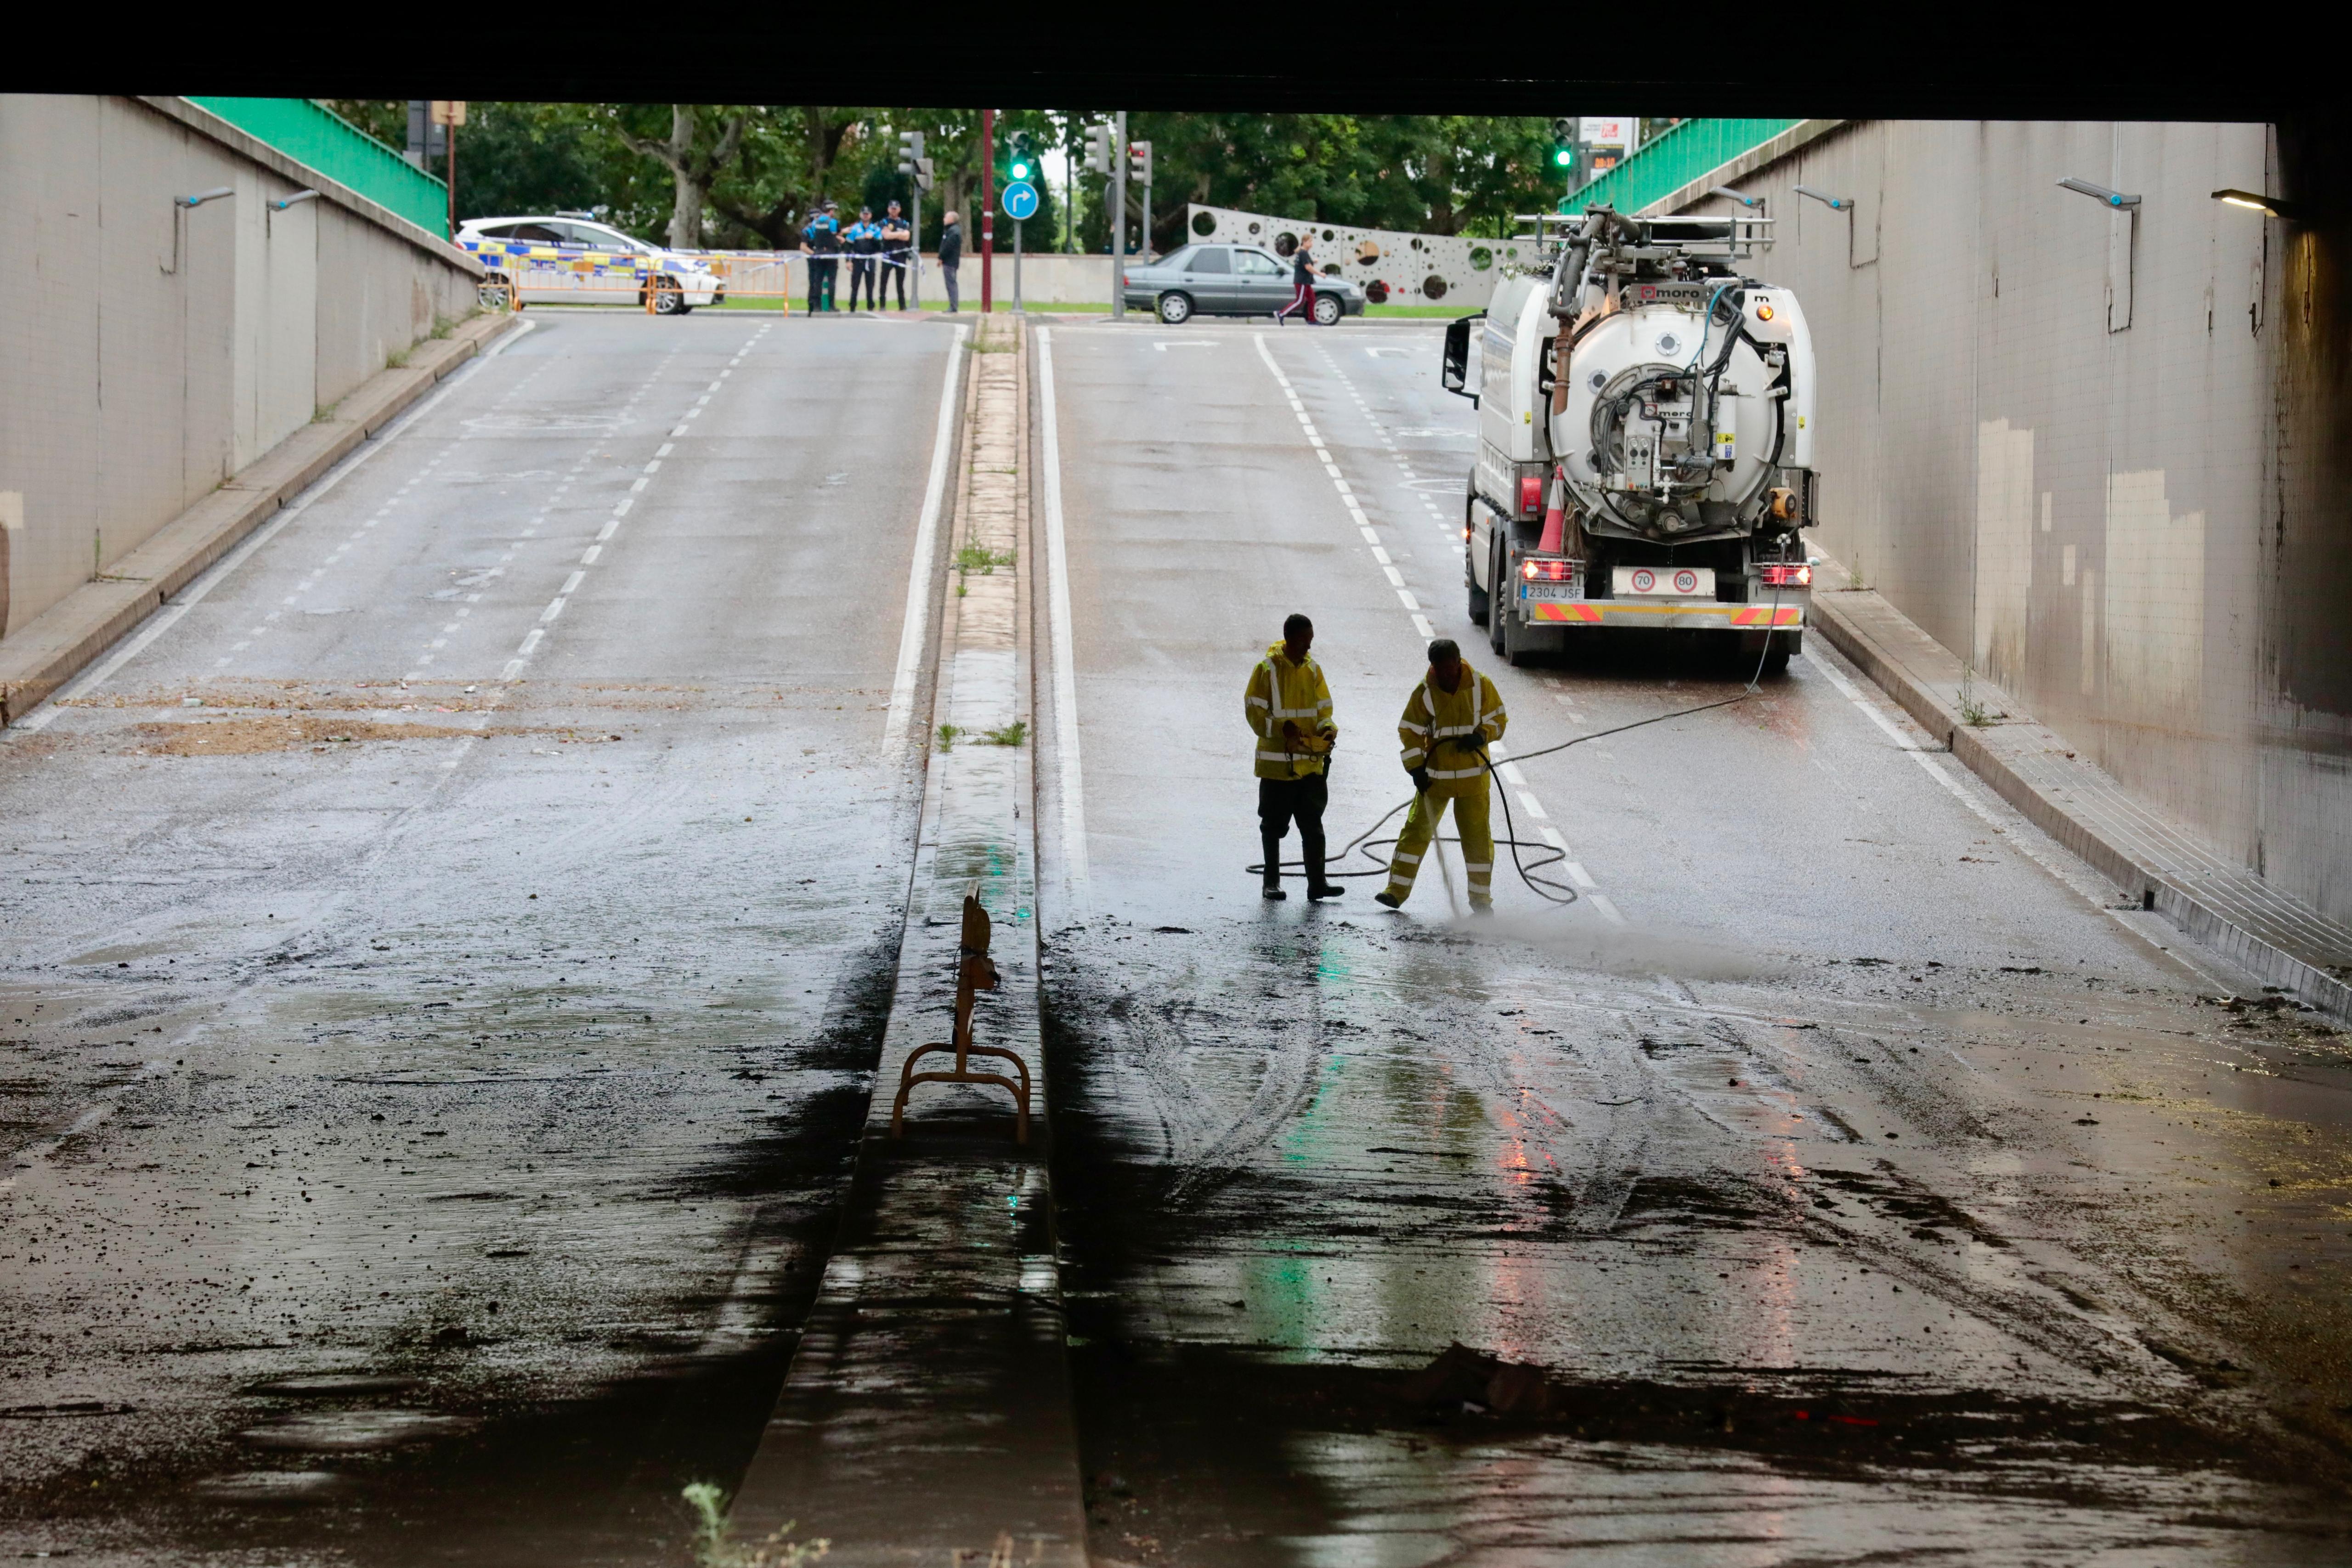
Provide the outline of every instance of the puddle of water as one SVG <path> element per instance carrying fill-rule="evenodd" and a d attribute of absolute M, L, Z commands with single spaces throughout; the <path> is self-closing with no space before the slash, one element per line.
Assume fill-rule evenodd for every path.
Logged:
<path fill-rule="evenodd" d="M 466 1432 L 476 1425 L 472 1420 L 407 1410 L 387 1409 L 306 1413 L 283 1417 L 239 1434 L 245 1441 L 258 1447 L 309 1452 L 360 1451 L 393 1447 Z"/>
<path fill-rule="evenodd" d="M 245 1390 L 250 1394 L 302 1397 L 325 1397 L 397 1394 L 417 1387 L 417 1378 L 366 1373 L 341 1372 L 290 1376 L 255 1384 Z"/>
<path fill-rule="evenodd" d="M 192 1489 L 196 1495 L 216 1501 L 256 1503 L 297 1503 L 329 1499 L 349 1489 L 349 1479 L 326 1470 L 240 1472 L 214 1477 L 195 1483 Z"/>

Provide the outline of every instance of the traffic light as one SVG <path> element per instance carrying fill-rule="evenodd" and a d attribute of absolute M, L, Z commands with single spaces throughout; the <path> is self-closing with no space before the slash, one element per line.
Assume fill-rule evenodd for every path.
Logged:
<path fill-rule="evenodd" d="M 1130 164 L 1129 182 L 1149 187 L 1152 182 L 1152 144 L 1148 141 L 1139 141 L 1129 143 Z"/>
<path fill-rule="evenodd" d="M 911 177 L 918 191 L 929 192 L 932 184 L 933 163 L 925 154 L 925 136 L 919 132 L 898 132 L 899 149 L 898 171 Z"/>
<path fill-rule="evenodd" d="M 1554 169 L 1564 173 L 1573 171 L 1577 162 L 1576 137 L 1578 123 L 1574 119 L 1562 117 L 1554 119 L 1551 123 L 1552 150 L 1549 160 Z"/>
<path fill-rule="evenodd" d="M 1107 176 L 1112 173 L 1111 145 L 1113 138 L 1112 129 L 1108 124 L 1097 123 L 1086 128 L 1086 167 L 1089 172 Z"/>
<path fill-rule="evenodd" d="M 1005 171 L 1012 181 L 1024 182 L 1033 178 L 1037 167 L 1029 132 L 1013 132 L 1008 140 L 1009 157 Z"/>

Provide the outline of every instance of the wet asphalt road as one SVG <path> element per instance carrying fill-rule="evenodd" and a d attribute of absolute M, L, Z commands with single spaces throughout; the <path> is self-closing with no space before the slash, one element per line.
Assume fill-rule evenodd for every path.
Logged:
<path fill-rule="evenodd" d="M 1058 1081 L 1058 1179 L 1097 1558 L 1154 1563 L 2340 1562 L 2352 1551 L 2340 1502 L 2352 1383 L 2346 1306 L 2347 1039 L 2292 1013 L 2228 1015 L 2198 995 L 2248 989 L 1999 803 L 1819 641 L 1752 700 L 1507 769 L 1521 838 L 1556 837 L 1578 904 L 1547 906 L 1499 866 L 1497 920 L 1463 921 L 1458 848 L 1397 915 L 1370 904 L 1371 878 L 1334 906 L 1263 905 L 1243 868 L 1257 857 L 1242 682 L 1288 611 L 1313 615 L 1343 734 L 1329 816 L 1336 847 L 1405 796 L 1393 723 L 1422 662 L 1417 613 L 1497 679 L 1517 751 L 1739 692 L 1746 675 L 1662 644 L 1507 668 L 1466 619 L 1457 529 L 1474 415 L 1435 384 L 1436 331 L 1365 324 L 1328 332 L 1218 324 L 1055 329 L 1083 780 L 1084 860 L 1047 827 L 1048 1016 Z M 1486 1375 L 1402 1382 L 1454 1342 L 1544 1372 L 1538 1407 L 1499 1412 Z"/>
<path fill-rule="evenodd" d="M 182 1562 L 665 1562 L 682 1552 L 681 1483 L 740 1475 L 822 1259 L 889 990 L 914 831 L 908 769 L 881 745 L 950 329 L 937 325 L 532 311 L 533 329 L 459 377 L 163 619 L 127 660 L 0 746 L 0 1552 Z"/>
<path fill-rule="evenodd" d="M 1503 872 L 1492 924 L 1459 920 L 1460 866 L 1425 875 L 1408 910 L 1260 903 L 1242 680 L 1289 609 L 1314 614 L 1345 733 L 1330 817 L 1342 844 L 1404 795 L 1392 731 L 1429 622 L 1498 679 L 1516 751 L 1738 692 L 1710 663 L 1656 647 L 1511 670 L 1464 619 L 1456 519 L 1471 412 L 1435 386 L 1433 328 L 1053 327 L 1080 724 L 1076 813 L 1060 809 L 1065 751 L 1041 719 L 1046 994 L 1066 1284 L 1098 1561 L 1197 1564 L 2341 1562 L 2346 1544 L 2345 1040 L 2289 1012 L 2227 1014 L 2197 996 L 2243 986 L 2020 821 L 1818 646 L 1748 701 L 1516 765 L 1520 837 L 1557 844 L 1576 905 L 1550 907 Z M 887 1005 L 914 835 L 911 771 L 880 744 L 949 331 L 945 326 L 534 311 L 535 330 L 474 369 L 135 639 L 110 671 L 0 750 L 0 1551 L 114 1562 L 682 1562 L 680 1484 L 741 1475 L 815 1280 Z M 1540 1373 L 1406 1378 L 1454 1342 Z"/>

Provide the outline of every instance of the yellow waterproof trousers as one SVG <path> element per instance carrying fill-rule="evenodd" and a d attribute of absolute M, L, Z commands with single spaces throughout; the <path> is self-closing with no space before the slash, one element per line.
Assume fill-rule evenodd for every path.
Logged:
<path fill-rule="evenodd" d="M 1461 842 L 1472 905 L 1490 907 L 1494 847 L 1490 827 L 1491 794 L 1487 776 L 1483 772 L 1473 779 L 1433 782 L 1430 790 L 1415 798 L 1395 847 L 1387 891 L 1401 903 L 1410 895 L 1423 860 L 1429 851 L 1448 802 L 1454 803 L 1457 831 Z"/>

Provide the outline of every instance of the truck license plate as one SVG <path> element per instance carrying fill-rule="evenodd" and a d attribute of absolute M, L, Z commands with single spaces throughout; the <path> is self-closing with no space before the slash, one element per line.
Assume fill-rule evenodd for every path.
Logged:
<path fill-rule="evenodd" d="M 1715 597 L 1717 577 L 1712 568 L 1670 567 L 1616 567 L 1612 569 L 1612 586 L 1617 596 Z"/>
<path fill-rule="evenodd" d="M 1522 597 L 1527 600 L 1560 601 L 1580 599 L 1579 584 L 1570 582 L 1526 584 L 1522 585 Z"/>

